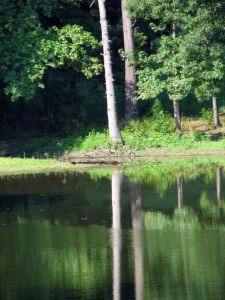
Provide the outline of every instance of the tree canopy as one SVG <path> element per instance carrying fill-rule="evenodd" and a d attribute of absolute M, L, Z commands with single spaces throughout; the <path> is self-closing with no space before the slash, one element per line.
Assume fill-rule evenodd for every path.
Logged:
<path fill-rule="evenodd" d="M 3 0 L 0 5 L 0 78 L 2 109 L 0 116 L 0 124 L 10 123 L 12 127 L 17 125 L 17 117 L 22 114 L 26 124 L 30 124 L 30 120 L 46 120 L 50 129 L 50 123 L 56 128 L 67 126 L 66 132 L 85 126 L 90 126 L 94 123 L 104 127 L 107 121 L 107 113 L 105 91 L 105 80 L 103 74 L 103 59 L 98 7 L 89 0 L 80 1 L 64 0 L 39 0 L 35 1 Z M 201 107 L 209 107 L 205 100 L 212 99 L 221 103 L 224 90 L 225 64 L 225 34 L 224 29 L 225 5 L 222 1 L 190 0 L 134 0 L 126 1 L 123 12 L 129 15 L 131 34 L 134 30 L 134 44 L 131 52 L 123 42 L 123 27 L 121 3 L 108 0 L 106 5 L 114 81 L 119 120 L 130 113 L 125 98 L 127 88 L 124 81 L 124 74 L 135 65 L 137 78 L 136 98 L 148 100 L 144 103 L 139 103 L 140 117 L 151 113 L 155 97 L 159 97 L 166 111 L 172 112 L 172 106 L 168 100 L 177 102 L 184 99 L 181 109 L 184 114 L 199 114 Z M 4 114 L 5 109 L 12 113 L 11 119 Z M 132 60 L 124 66 L 123 58 Z M 136 87 L 132 85 L 132 98 Z M 26 104 L 20 104 L 25 100 L 31 100 Z M 186 104 L 191 101 L 192 105 Z M 118 52 L 122 53 L 122 58 Z"/>
<path fill-rule="evenodd" d="M 85 31 L 80 25 L 66 25 L 60 28 L 55 26 L 44 28 L 38 15 L 38 10 L 42 9 L 44 15 L 50 16 L 52 11 L 57 5 L 57 1 L 50 1 L 52 2 L 43 1 L 26 4 L 22 1 L 15 3 L 6 0 L 1 7 L 1 13 L 2 17 L 1 32 L 0 62 L 1 72 L 7 85 L 5 89 L 6 94 L 10 94 L 12 100 L 22 97 L 26 99 L 31 99 L 34 95 L 38 87 L 44 88 L 43 78 L 45 71 L 49 68 L 57 68 L 70 67 L 79 72 L 83 72 L 86 77 L 99 74 L 102 69 L 101 63 L 92 50 L 99 46 L 99 43 L 90 33 Z"/>

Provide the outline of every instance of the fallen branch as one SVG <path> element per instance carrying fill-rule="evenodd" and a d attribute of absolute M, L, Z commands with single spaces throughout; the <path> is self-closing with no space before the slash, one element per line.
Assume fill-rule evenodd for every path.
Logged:
<path fill-rule="evenodd" d="M 86 156 L 100 156 L 98 155 L 103 156 L 109 156 L 111 154 L 115 154 L 118 152 L 114 150 L 109 149 L 111 150 L 107 150 L 107 149 L 105 150 L 97 150 L 93 152 L 89 152 L 84 154 Z"/>
<path fill-rule="evenodd" d="M 119 161 L 105 160 L 88 159 L 87 159 L 80 159 L 78 160 L 70 162 L 73 164 L 103 164 L 112 165 L 116 165 L 120 163 Z"/>

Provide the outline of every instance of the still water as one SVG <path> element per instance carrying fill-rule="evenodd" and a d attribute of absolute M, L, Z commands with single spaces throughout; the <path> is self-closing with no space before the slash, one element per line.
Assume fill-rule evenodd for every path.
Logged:
<path fill-rule="evenodd" d="M 214 167 L 209 172 L 205 170 L 199 173 L 194 170 L 188 176 L 182 168 L 177 172 L 152 176 L 148 174 L 141 176 L 127 175 L 121 170 L 112 170 L 105 174 L 91 172 L 80 174 L 59 174 L 13 177 L 3 177 L 0 181 L 0 300 L 26 300 L 89 299 L 93 300 L 110 299 L 118 300 L 171 299 L 225 299 L 225 204 L 225 188 L 222 168 Z"/>

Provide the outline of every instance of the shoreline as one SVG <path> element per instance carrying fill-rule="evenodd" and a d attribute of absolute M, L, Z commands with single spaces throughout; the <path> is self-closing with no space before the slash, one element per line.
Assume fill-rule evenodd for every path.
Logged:
<path fill-rule="evenodd" d="M 105 168 L 109 169 L 130 166 L 137 164 L 145 160 L 154 163 L 164 163 L 169 159 L 171 164 L 172 159 L 176 163 L 180 160 L 181 162 L 190 160 L 190 164 L 193 162 L 202 160 L 207 160 L 211 163 L 216 163 L 221 162 L 225 164 L 225 151 L 200 151 L 200 152 L 188 150 L 180 152 L 171 152 L 164 150 L 156 150 L 154 151 L 150 151 L 137 153 L 133 152 L 129 154 L 116 152 L 107 156 L 102 155 L 101 151 L 97 151 L 93 153 L 73 153 L 61 156 L 57 159 L 48 158 L 44 159 L 30 158 L 24 158 L 0 157 L 0 176 L 10 176 L 47 173 L 83 172 L 95 169 L 101 169 Z M 70 161 L 85 159 L 89 162 L 87 163 L 78 163 L 74 164 Z M 100 161 L 102 162 L 93 164 L 92 165 L 91 160 Z M 116 164 L 112 163 L 116 161 Z"/>

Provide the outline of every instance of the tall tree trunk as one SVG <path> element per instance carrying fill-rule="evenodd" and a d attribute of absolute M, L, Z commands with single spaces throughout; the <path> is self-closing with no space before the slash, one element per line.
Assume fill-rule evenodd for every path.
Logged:
<path fill-rule="evenodd" d="M 178 132 L 179 137 L 181 137 L 182 133 L 180 126 L 180 120 L 179 105 L 179 101 L 177 100 L 173 100 L 173 106 L 174 118 L 176 126 L 177 134 Z"/>
<path fill-rule="evenodd" d="M 112 66 L 109 40 L 107 24 L 105 4 L 105 0 L 98 0 L 100 19 L 102 38 L 104 58 L 105 79 L 106 83 L 107 104 L 108 124 L 111 143 L 114 144 L 115 142 L 119 142 L 120 144 L 124 144 L 123 143 L 119 127 L 116 107 L 116 103 L 114 87 L 113 80 Z"/>
<path fill-rule="evenodd" d="M 182 134 L 180 126 L 180 117 L 179 108 L 179 104 L 178 100 L 173 100 L 173 106 L 174 118 L 176 126 L 177 134 L 178 132 L 179 138 L 180 138 Z M 176 38 L 175 28 L 175 24 L 173 24 L 172 27 L 172 39 L 175 40 Z M 175 94 L 176 92 L 177 88 L 178 87 L 174 86 Z M 172 55 L 174 55 L 174 49 L 172 52 Z"/>
<path fill-rule="evenodd" d="M 212 101 L 213 113 L 214 126 L 217 127 L 221 125 L 220 123 L 218 111 L 217 105 L 217 101 L 215 97 L 212 97 Z"/>
<path fill-rule="evenodd" d="M 121 276 L 120 272 L 121 256 L 121 211 L 120 207 L 121 191 L 123 176 L 123 171 L 113 170 L 112 171 L 111 187 L 112 199 L 112 238 L 113 260 L 113 299 L 116 300 L 120 300 L 120 284 Z"/>
<path fill-rule="evenodd" d="M 135 119 L 139 117 L 139 114 L 138 103 L 135 99 L 136 80 L 135 67 L 134 65 L 129 65 L 129 63 L 128 59 L 125 59 L 125 118 L 128 119 Z M 123 25 L 124 50 L 129 55 L 132 50 L 134 50 L 134 37 L 131 19 L 130 12 L 124 8 L 128 0 L 121 0 L 122 19 Z"/>

